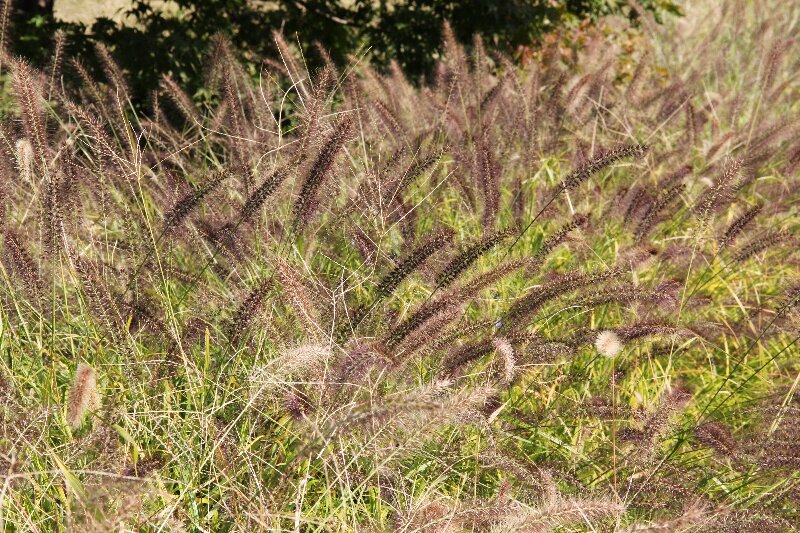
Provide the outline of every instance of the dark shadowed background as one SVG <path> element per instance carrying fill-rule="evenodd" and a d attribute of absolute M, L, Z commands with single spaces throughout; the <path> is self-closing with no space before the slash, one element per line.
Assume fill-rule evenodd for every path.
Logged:
<path fill-rule="evenodd" d="M 469 42 L 478 34 L 488 47 L 513 56 L 535 45 L 544 33 L 610 14 L 620 14 L 635 22 L 643 9 L 651 12 L 657 21 L 667 12 L 678 13 L 677 5 L 671 0 L 641 0 L 634 6 L 619 0 L 396 0 L 351 0 L 347 1 L 315 0 L 252 1 L 248 0 L 116 0 L 108 1 L 66 0 L 6 0 L 6 6 L 11 5 L 12 29 L 9 36 L 12 52 L 23 56 L 42 67 L 49 63 L 58 29 L 66 36 L 66 56 L 81 59 L 90 69 L 96 68 L 95 43 L 104 43 L 128 75 L 136 98 L 143 101 L 158 84 L 162 74 L 168 73 L 200 101 L 208 96 L 202 93 L 204 61 L 212 38 L 219 32 L 227 34 L 255 75 L 259 70 L 256 66 L 266 57 L 275 57 L 273 31 L 280 31 L 304 50 L 311 70 L 322 63 L 317 46 L 322 46 L 338 64 L 346 63 L 350 56 L 364 57 L 381 68 L 395 58 L 415 82 L 429 78 L 439 54 L 442 23 L 449 20 L 461 42 Z"/>

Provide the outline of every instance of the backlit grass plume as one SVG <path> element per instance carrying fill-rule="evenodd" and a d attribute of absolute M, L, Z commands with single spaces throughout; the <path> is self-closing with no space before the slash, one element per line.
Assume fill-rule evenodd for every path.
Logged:
<path fill-rule="evenodd" d="M 624 347 L 622 342 L 618 335 L 613 331 L 607 330 L 599 333 L 595 341 L 595 346 L 600 354 L 606 357 L 613 357 L 620 353 Z"/>
<path fill-rule="evenodd" d="M 82 424 L 87 414 L 91 411 L 99 407 L 99 398 L 95 370 L 87 364 L 80 362 L 75 371 L 72 385 L 68 392 L 67 399 L 67 422 L 73 430 L 78 429 Z"/>

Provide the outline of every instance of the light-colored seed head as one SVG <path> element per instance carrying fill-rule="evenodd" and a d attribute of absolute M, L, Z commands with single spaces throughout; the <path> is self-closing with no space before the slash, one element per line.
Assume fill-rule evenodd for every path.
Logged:
<path fill-rule="evenodd" d="M 292 348 L 283 350 L 278 357 L 261 367 L 256 368 L 251 375 L 251 393 L 253 398 L 268 399 L 278 397 L 280 392 L 291 391 L 295 385 L 304 380 L 313 381 L 321 379 L 324 368 L 331 355 L 331 350 L 328 345 L 316 344 L 305 344 Z"/>
<path fill-rule="evenodd" d="M 596 339 L 595 344 L 598 351 L 603 355 L 607 357 L 614 357 L 622 351 L 623 345 L 619 337 L 614 331 L 607 330 L 599 333 Z"/>
<path fill-rule="evenodd" d="M 74 381 L 68 395 L 68 404 L 67 421 L 72 429 L 76 429 L 80 427 L 84 418 L 89 411 L 99 407 L 99 398 L 97 388 L 96 375 L 94 369 L 90 366 L 84 363 L 79 363 L 75 373 Z"/>
<path fill-rule="evenodd" d="M 34 158 L 34 152 L 32 144 L 26 138 L 22 138 L 16 141 L 16 152 L 17 164 L 23 180 L 30 181 L 31 177 Z"/>
<path fill-rule="evenodd" d="M 513 347 L 509 341 L 505 338 L 498 337 L 493 340 L 493 343 L 497 352 L 500 356 L 502 360 L 503 366 L 504 379 L 506 383 L 510 383 L 513 381 L 516 368 L 516 359 Z"/>

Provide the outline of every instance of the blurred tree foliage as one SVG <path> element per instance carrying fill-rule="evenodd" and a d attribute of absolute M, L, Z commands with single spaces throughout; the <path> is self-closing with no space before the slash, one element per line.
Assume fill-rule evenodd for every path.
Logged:
<path fill-rule="evenodd" d="M 579 20 L 620 13 L 635 21 L 638 11 L 630 8 L 627 0 L 347 0 L 172 0 L 178 7 L 177 13 L 153 7 L 149 0 L 135 0 L 124 23 L 101 17 L 89 27 L 79 24 L 54 20 L 51 0 L 16 0 L 11 36 L 12 51 L 40 65 L 48 64 L 56 30 L 62 30 L 67 36 L 67 56 L 79 58 L 91 68 L 94 63 L 94 43 L 104 43 L 127 73 L 135 95 L 144 99 L 158 83 L 162 73 L 169 73 L 191 93 L 202 98 L 203 74 L 207 50 L 215 34 L 221 32 L 228 35 L 245 60 L 256 66 L 262 58 L 275 55 L 272 30 L 281 30 L 288 40 L 298 43 L 304 51 L 311 51 L 318 41 L 338 63 L 346 63 L 350 54 L 363 54 L 380 67 L 395 58 L 411 77 L 417 79 L 429 75 L 438 55 L 443 21 L 449 20 L 458 38 L 465 43 L 479 33 L 488 47 L 512 53 L 519 47 L 532 44 L 544 33 Z M 658 20 L 666 13 L 679 13 L 674 0 L 639 0 L 638 4 Z M 318 54 L 311 53 L 306 57 L 311 68 L 321 63 Z"/>

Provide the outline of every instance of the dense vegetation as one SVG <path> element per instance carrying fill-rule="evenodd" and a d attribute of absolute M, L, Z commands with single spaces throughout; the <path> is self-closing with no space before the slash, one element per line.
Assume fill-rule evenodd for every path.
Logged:
<path fill-rule="evenodd" d="M 170 74 L 198 101 L 209 99 L 206 76 L 207 58 L 216 35 L 225 34 L 235 48 L 237 55 L 257 67 L 250 74 L 258 75 L 257 65 L 263 58 L 276 52 L 272 30 L 280 29 L 288 41 L 300 43 L 305 53 L 299 60 L 314 70 L 324 63 L 316 49 L 319 44 L 340 65 L 352 61 L 351 55 L 385 68 L 393 58 L 415 82 L 419 76 L 430 76 L 440 51 L 442 20 L 449 20 L 458 38 L 469 43 L 473 35 L 479 35 L 490 48 L 513 54 L 537 41 L 544 33 L 605 15 L 623 13 L 634 21 L 639 15 L 625 3 L 612 0 L 505 0 L 501 2 L 493 0 L 395 0 L 391 1 L 357 0 L 346 2 L 330 0 L 284 0 L 268 2 L 254 2 L 250 0 L 172 0 L 167 10 L 151 0 L 134 0 L 124 19 L 100 19 L 89 26 L 55 20 L 50 0 L 43 9 L 38 0 L 3 0 L 5 9 L 15 5 L 13 50 L 37 64 L 46 64 L 56 41 L 62 40 L 69 57 L 81 60 L 90 70 L 99 66 L 93 51 L 98 44 L 107 48 L 121 68 L 128 73 L 129 95 L 137 105 L 146 101 L 164 73 Z M 642 0 L 637 9 L 661 15 L 678 12 L 672 0 Z"/>
<path fill-rule="evenodd" d="M 218 38 L 204 74 L 216 102 L 200 107 L 167 75 L 146 114 L 131 105 L 129 81 L 104 48 L 98 48 L 104 76 L 94 80 L 75 62 L 57 61 L 43 72 L 8 56 L 1 63 L 11 76 L 18 115 L 2 124 L 2 273 L 0 337 L 0 529 L 12 531 L 254 531 L 550 531 L 786 531 L 796 527 L 800 503 L 798 336 L 800 332 L 798 77 L 797 4 L 771 1 L 767 9 L 746 2 L 702 3 L 662 30 L 645 14 L 645 33 L 637 38 L 609 19 L 578 55 L 554 43 L 521 68 L 476 42 L 468 55 L 448 27 L 433 85 L 416 88 L 395 64 L 385 76 L 361 63 L 306 72 L 301 57 L 276 33 L 281 55 L 264 68 L 257 86 L 226 39 Z M 62 65 L 84 80 L 76 91 L 61 89 Z"/>

